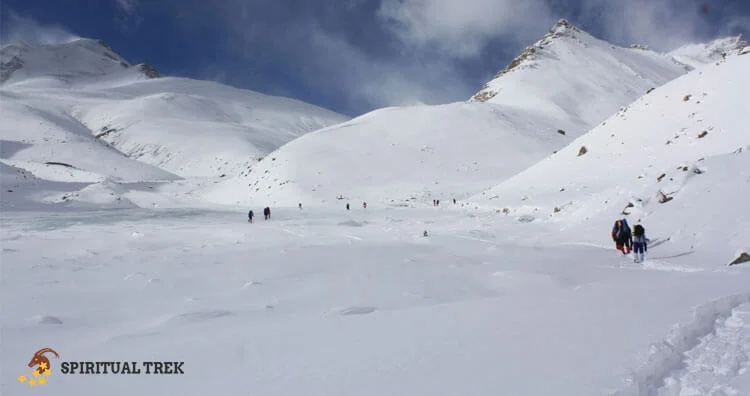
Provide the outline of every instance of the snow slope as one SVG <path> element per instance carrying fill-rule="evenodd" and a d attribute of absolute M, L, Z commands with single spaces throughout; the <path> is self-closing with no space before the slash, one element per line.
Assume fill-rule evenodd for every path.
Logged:
<path fill-rule="evenodd" d="M 496 105 L 456 103 L 436 106 L 417 106 L 380 109 L 344 123 L 307 134 L 288 143 L 249 170 L 247 175 L 218 183 L 201 194 L 214 202 L 292 206 L 300 202 L 311 205 L 345 205 L 345 199 L 359 206 L 363 201 L 380 205 L 420 205 L 434 198 L 444 200 L 464 197 L 467 192 L 479 192 L 493 185 L 497 180 L 513 175 L 571 140 L 555 131 L 561 125 L 553 118 Z"/>
<path fill-rule="evenodd" d="M 704 65 L 716 62 L 723 59 L 723 54 L 735 52 L 748 46 L 748 43 L 742 35 L 720 39 L 707 43 L 695 43 L 684 45 L 665 54 L 678 62 L 686 65 L 692 69 Z"/>
<path fill-rule="evenodd" d="M 78 39 L 66 43 L 29 45 L 23 42 L 15 42 L 4 45 L 0 50 L 0 82 L 5 86 L 22 86 L 26 88 L 48 89 L 53 88 L 67 88 L 96 85 L 114 85 L 158 76 L 158 73 L 146 73 L 151 67 L 144 64 L 132 66 L 103 42 L 89 39 Z"/>
<path fill-rule="evenodd" d="M 345 116 L 296 100 L 265 95 L 212 82 L 161 76 L 148 65 L 131 66 L 102 43 L 86 39 L 80 39 L 67 44 L 30 46 L 22 43 L 10 44 L 2 48 L 4 81 L 0 90 L 3 100 L 3 113 L 14 121 L 3 125 L 3 140 L 36 142 L 45 139 L 49 146 L 59 143 L 62 135 L 88 136 L 88 146 L 75 149 L 69 144 L 56 150 L 70 157 L 77 157 L 76 166 L 83 160 L 84 154 L 115 149 L 131 159 L 181 177 L 216 177 L 237 172 L 283 144 L 307 132 L 347 120 Z M 81 165 L 83 169 L 111 176 L 111 172 L 92 169 Z M 49 155 L 35 157 L 38 162 L 47 162 Z M 26 151 L 24 160 L 33 160 L 34 155 Z M 144 173 L 143 180 L 149 180 L 153 177 Z M 39 121 L 40 128 L 32 127 Z M 98 161 L 108 164 L 113 161 Z"/>
<path fill-rule="evenodd" d="M 560 20 L 542 39 L 524 49 L 523 53 L 502 70 L 469 100 L 500 104 L 552 114 L 576 124 L 576 128 L 571 131 L 577 137 L 623 106 L 644 94 L 650 89 L 661 85 L 685 73 L 685 68 L 668 57 L 646 49 L 618 47 L 592 36 L 564 20 Z"/>
<path fill-rule="evenodd" d="M 647 91 L 685 73 L 685 66 L 667 57 L 648 50 L 619 48 L 599 40 L 561 19 L 543 39 L 527 49 L 511 69 L 494 80 L 469 103 L 455 103 L 436 106 L 416 106 L 381 109 L 305 136 L 285 145 L 240 177 L 212 186 L 205 193 L 207 199 L 220 203 L 232 204 L 297 205 L 297 203 L 345 205 L 340 200 L 396 205 L 440 199 L 444 202 L 480 192 L 553 153 Z"/>
<path fill-rule="evenodd" d="M 727 264 L 742 251 L 750 251 L 750 161 L 750 135 L 747 131 L 746 98 L 750 83 L 747 73 L 750 68 L 750 51 L 743 50 L 732 53 L 724 60 L 694 70 L 639 99 L 557 153 L 495 187 L 472 198 L 480 206 L 502 208 L 510 215 L 527 220 L 553 221 L 567 232 L 587 234 L 592 241 L 606 241 L 615 218 L 627 216 L 631 224 L 642 221 L 653 236 L 668 240 L 676 253 L 693 254 L 702 259 L 696 265 L 710 267 Z M 580 155 L 582 146 L 587 151 Z"/>
<path fill-rule="evenodd" d="M 22 43 L 9 44 L 2 47 L 2 84 L 0 88 L 0 104 L 3 120 L 0 129 L 1 160 L 5 165 L 0 170 L 9 178 L 14 178 L 18 169 L 29 172 L 40 180 L 53 182 L 44 200 L 34 193 L 39 202 L 82 200 L 91 194 L 75 192 L 92 183 L 105 183 L 88 189 L 102 192 L 105 201 L 115 196 L 121 200 L 131 192 L 143 198 L 143 188 L 156 189 L 166 194 L 161 198 L 149 192 L 146 202 L 150 205 L 172 201 L 182 194 L 185 202 L 196 202 L 189 194 L 204 178 L 213 179 L 239 174 L 265 155 L 302 134 L 350 119 L 342 115 L 300 101 L 238 89 L 212 82 L 162 76 L 148 64 L 131 66 L 103 43 L 87 39 L 79 39 L 65 44 L 32 46 Z M 184 178 L 190 183 L 170 186 L 166 184 Z M 102 200 L 91 196 L 91 203 Z M 73 184 L 64 188 L 65 181 Z"/>

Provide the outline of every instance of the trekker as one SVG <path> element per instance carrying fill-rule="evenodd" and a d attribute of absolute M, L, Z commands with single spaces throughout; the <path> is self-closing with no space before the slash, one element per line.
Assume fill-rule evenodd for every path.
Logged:
<path fill-rule="evenodd" d="M 633 233 L 633 242 L 634 262 L 639 263 L 645 261 L 645 252 L 647 252 L 647 246 L 648 240 L 645 235 L 645 230 L 643 226 L 639 224 L 634 226 Z"/>
<path fill-rule="evenodd" d="M 264 210 L 264 216 L 265 220 L 269 220 L 271 216 L 270 208 L 269 207 L 265 207 Z"/>
<path fill-rule="evenodd" d="M 350 205 L 348 202 L 346 205 L 346 210 L 350 210 Z"/>
<path fill-rule="evenodd" d="M 627 223 L 627 220 L 625 218 L 616 221 L 611 234 L 614 242 L 616 243 L 616 249 L 621 251 L 625 254 L 629 254 L 631 249 L 632 243 L 632 235 L 631 230 Z"/>
<path fill-rule="evenodd" d="M 457 199 L 453 198 L 453 204 L 456 204 L 456 200 Z"/>
<path fill-rule="evenodd" d="M 248 214 L 248 222 L 253 222 L 253 219 L 254 215 L 253 210 L 250 210 Z"/>
<path fill-rule="evenodd" d="M 300 203 L 298 204 L 299 210 L 301 213 L 302 211 L 302 204 Z"/>
<path fill-rule="evenodd" d="M 367 207 L 367 203 L 365 202 L 363 202 L 363 208 L 366 209 Z"/>

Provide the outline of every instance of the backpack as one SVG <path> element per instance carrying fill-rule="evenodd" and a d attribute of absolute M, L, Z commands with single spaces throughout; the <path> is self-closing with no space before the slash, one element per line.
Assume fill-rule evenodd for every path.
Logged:
<path fill-rule="evenodd" d="M 615 239 L 619 240 L 622 234 L 624 225 L 621 220 L 619 220 L 615 222 L 613 229 L 613 235 Z M 619 225 L 617 224 L 620 223 Z"/>
<path fill-rule="evenodd" d="M 643 226 L 639 224 L 638 224 L 634 226 L 634 231 L 633 229 L 634 236 L 639 237 L 644 235 L 645 231 Z"/>

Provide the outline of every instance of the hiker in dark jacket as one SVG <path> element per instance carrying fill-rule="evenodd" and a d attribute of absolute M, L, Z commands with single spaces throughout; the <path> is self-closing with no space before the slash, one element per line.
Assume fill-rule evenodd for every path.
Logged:
<path fill-rule="evenodd" d="M 252 210 L 250 210 L 248 214 L 248 222 L 251 222 L 252 224 L 253 220 L 254 214 Z"/>
<path fill-rule="evenodd" d="M 265 207 L 264 210 L 264 216 L 265 220 L 269 220 L 271 216 L 271 212 L 269 207 Z"/>
<path fill-rule="evenodd" d="M 633 242 L 634 262 L 638 263 L 644 261 L 647 248 L 648 240 L 645 235 L 645 230 L 643 226 L 639 224 L 634 226 L 633 233 Z"/>
<path fill-rule="evenodd" d="M 625 254 L 629 254 L 631 249 L 632 243 L 632 235 L 631 230 L 627 223 L 627 220 L 625 218 L 616 221 L 611 233 L 613 241 L 616 243 L 616 249 L 621 251 Z"/>

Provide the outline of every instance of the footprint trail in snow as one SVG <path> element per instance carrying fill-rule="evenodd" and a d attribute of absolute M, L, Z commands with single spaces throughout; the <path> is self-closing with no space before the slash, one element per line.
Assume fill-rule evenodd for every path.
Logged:
<path fill-rule="evenodd" d="M 731 386 L 732 382 L 740 377 L 746 381 L 750 373 L 750 303 L 745 303 L 733 309 L 730 317 L 717 319 L 715 332 L 703 337 L 696 347 L 685 353 L 684 368 L 674 373 L 665 379 L 664 386 L 658 390 L 657 396 L 718 396 L 741 395 Z"/>

